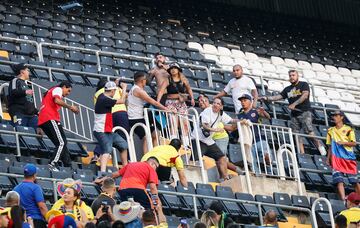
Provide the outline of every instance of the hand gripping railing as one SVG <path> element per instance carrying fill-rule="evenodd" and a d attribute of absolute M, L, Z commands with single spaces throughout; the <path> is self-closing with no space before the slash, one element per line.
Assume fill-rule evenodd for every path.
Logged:
<path fill-rule="evenodd" d="M 333 228 L 335 228 L 335 224 L 334 219 L 333 212 L 331 204 L 328 199 L 324 198 L 318 198 L 313 202 L 311 210 L 312 216 L 311 216 L 314 221 L 313 226 L 313 228 L 318 228 L 318 226 L 316 214 L 316 207 L 318 202 L 322 201 L 326 203 L 329 211 L 331 226 Z"/>
<path fill-rule="evenodd" d="M 176 113 L 150 108 L 144 109 L 144 113 L 146 125 L 149 130 L 151 127 L 155 128 L 153 135 L 154 134 L 156 145 L 161 145 L 170 142 L 174 138 L 178 138 L 182 142 L 182 146 L 181 151 L 185 153 L 185 165 L 190 166 L 194 166 L 195 163 L 191 163 L 190 160 L 195 158 L 194 154 L 194 150 L 196 147 L 197 154 L 198 159 L 199 157 L 199 165 L 201 172 L 202 182 L 205 183 L 207 182 L 204 168 L 202 158 L 200 147 L 200 143 L 198 140 L 197 125 L 198 127 L 198 115 L 196 110 L 193 108 L 189 109 L 195 115 L 183 114 Z M 194 131 L 191 130 L 191 124 L 193 127 Z M 192 131 L 196 136 L 192 135 Z M 190 156 L 188 153 L 190 150 Z"/>
<path fill-rule="evenodd" d="M 299 180 L 300 176 L 296 156 L 292 132 L 290 128 L 263 124 L 252 123 L 248 128 L 252 133 L 246 137 L 251 137 L 251 142 L 249 146 L 248 138 L 245 147 L 244 134 L 241 129 L 242 125 L 239 121 L 237 125 L 239 136 L 240 149 L 242 154 L 248 191 L 252 193 L 251 183 L 248 165 L 248 160 L 251 164 L 253 171 L 258 174 L 264 174 L 270 176 L 277 177 L 284 180 L 289 178 Z M 301 196 L 302 193 L 301 181 L 298 185 L 298 191 Z M 285 153 L 286 163 L 283 161 Z M 288 174 L 284 171 L 286 167 Z M 274 172 L 278 169 L 278 173 Z M 264 166 L 264 172 L 262 169 Z"/>

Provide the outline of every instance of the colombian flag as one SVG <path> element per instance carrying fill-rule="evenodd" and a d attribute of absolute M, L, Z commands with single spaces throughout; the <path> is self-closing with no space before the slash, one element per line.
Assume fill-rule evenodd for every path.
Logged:
<path fill-rule="evenodd" d="M 332 165 L 334 169 L 343 173 L 350 174 L 357 174 L 357 164 L 355 154 L 351 151 L 346 150 L 344 146 L 339 144 L 334 141 L 336 140 L 332 140 L 331 144 L 332 154 Z"/>

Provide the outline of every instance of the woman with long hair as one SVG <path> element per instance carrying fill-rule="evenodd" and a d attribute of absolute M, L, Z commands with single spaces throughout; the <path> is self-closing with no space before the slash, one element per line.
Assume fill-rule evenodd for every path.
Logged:
<path fill-rule="evenodd" d="M 24 209 L 20 206 L 17 205 L 12 207 L 10 212 L 11 214 L 11 218 L 13 222 L 13 228 L 33 228 L 34 226 L 31 217 L 27 218 L 26 217 L 26 213 Z"/>
<path fill-rule="evenodd" d="M 187 115 L 188 111 L 186 101 L 190 101 L 191 105 L 194 106 L 195 102 L 192 89 L 191 88 L 188 80 L 187 80 L 180 67 L 177 63 L 173 63 L 169 65 L 168 71 L 170 76 L 169 76 L 168 80 L 166 80 L 160 85 L 160 89 L 157 96 L 157 101 L 160 102 L 166 91 L 166 98 L 165 105 L 170 111 L 184 115 Z M 182 135 L 187 136 L 188 130 L 188 120 L 185 116 L 181 121 L 181 125 Z M 177 118 L 173 118 L 171 124 L 173 128 L 171 131 L 172 136 L 177 136 L 178 122 Z M 187 145 L 189 145 L 189 139 L 185 136 L 182 141 Z"/>
<path fill-rule="evenodd" d="M 69 214 L 73 217 L 74 217 L 76 221 L 84 226 L 87 222 L 93 220 L 94 216 L 92 211 L 90 207 L 84 205 L 85 203 L 80 200 L 80 191 L 79 191 L 73 187 L 70 187 L 66 188 L 62 196 L 63 203 L 55 203 L 50 212 L 54 211 L 58 211 L 64 214 Z"/>
<path fill-rule="evenodd" d="M 206 210 L 202 215 L 200 221 L 205 224 L 207 228 L 217 228 L 218 226 L 217 215 L 215 211 L 211 210 Z"/>

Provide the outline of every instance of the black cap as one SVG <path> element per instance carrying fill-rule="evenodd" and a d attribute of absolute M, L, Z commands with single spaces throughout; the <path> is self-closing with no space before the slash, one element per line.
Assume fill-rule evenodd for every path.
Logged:
<path fill-rule="evenodd" d="M 344 112 L 340 111 L 341 110 L 338 110 L 331 112 L 331 116 L 338 115 L 344 116 Z"/>
<path fill-rule="evenodd" d="M 24 63 L 20 63 L 18 64 L 13 66 L 13 69 L 16 75 L 19 75 L 22 69 L 23 70 L 24 70 L 28 68 Z"/>
<path fill-rule="evenodd" d="M 175 62 L 174 62 L 170 64 L 168 70 L 167 70 L 170 75 L 170 70 L 173 68 L 177 68 L 181 73 L 182 71 L 182 70 L 179 64 Z"/>
<path fill-rule="evenodd" d="M 237 99 L 239 100 L 243 99 L 247 99 L 251 101 L 252 101 L 252 96 L 248 94 L 244 94 L 242 95 Z"/>

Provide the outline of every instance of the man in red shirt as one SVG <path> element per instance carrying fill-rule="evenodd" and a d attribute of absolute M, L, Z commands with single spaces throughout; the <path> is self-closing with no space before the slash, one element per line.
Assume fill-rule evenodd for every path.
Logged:
<path fill-rule="evenodd" d="M 145 208 L 152 208 L 152 202 L 159 200 L 157 196 L 158 192 L 157 188 L 158 182 L 158 178 L 156 170 L 159 166 L 159 161 L 154 157 L 150 157 L 144 162 L 136 162 L 130 163 L 125 166 L 118 171 L 111 174 L 111 178 L 117 178 L 122 176 L 119 188 L 119 194 L 122 201 L 126 201 L 130 198 L 133 198 L 135 202 L 139 203 Z M 98 184 L 109 177 L 104 177 L 94 181 Z M 148 184 L 149 185 L 151 196 L 151 200 L 147 193 L 146 188 Z"/>
<path fill-rule="evenodd" d="M 60 117 L 59 110 L 63 107 L 68 109 L 72 111 L 73 113 L 78 114 L 79 110 L 77 106 L 72 106 L 66 103 L 61 99 L 67 96 L 71 93 L 72 87 L 71 83 L 67 81 L 63 81 L 57 86 L 50 88 L 44 95 L 42 101 L 42 105 L 39 114 L 38 125 L 50 139 L 56 147 L 55 151 L 52 155 L 50 160 L 49 168 L 53 171 L 59 171 L 58 166 L 59 159 L 63 162 L 64 166 L 68 167 L 71 166 L 71 160 L 67 146 L 67 142 L 64 131 L 60 122 Z"/>

